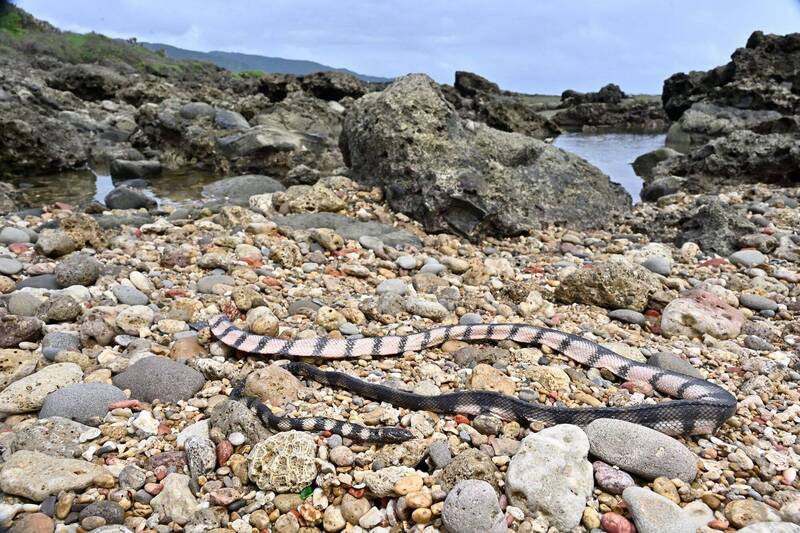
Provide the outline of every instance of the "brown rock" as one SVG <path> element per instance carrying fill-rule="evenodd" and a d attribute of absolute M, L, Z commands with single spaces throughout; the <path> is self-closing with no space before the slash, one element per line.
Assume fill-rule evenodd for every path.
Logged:
<path fill-rule="evenodd" d="M 255 396 L 265 403 L 277 407 L 281 407 L 290 402 L 297 400 L 302 386 L 301 382 L 292 374 L 278 365 L 272 365 L 256 370 L 248 376 L 244 391 L 246 395 Z"/>
<path fill-rule="evenodd" d="M 495 368 L 485 364 L 479 364 L 474 367 L 469 384 L 470 389 L 478 389 L 494 391 L 509 395 L 515 394 L 515 385 L 513 381 L 501 371 Z"/>

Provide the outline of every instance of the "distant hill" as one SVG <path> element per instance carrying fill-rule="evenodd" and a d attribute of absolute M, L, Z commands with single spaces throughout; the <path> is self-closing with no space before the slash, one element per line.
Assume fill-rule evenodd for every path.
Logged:
<path fill-rule="evenodd" d="M 184 49 L 165 44 L 140 42 L 142 46 L 153 51 L 163 50 L 167 57 L 175 59 L 189 59 L 209 62 L 233 72 L 256 71 L 302 75 L 318 72 L 335 71 L 349 73 L 365 81 L 372 82 L 381 82 L 392 81 L 388 78 L 360 74 L 346 69 L 336 68 L 311 61 L 287 59 L 283 58 L 230 52 L 218 51 L 203 52 Z"/>

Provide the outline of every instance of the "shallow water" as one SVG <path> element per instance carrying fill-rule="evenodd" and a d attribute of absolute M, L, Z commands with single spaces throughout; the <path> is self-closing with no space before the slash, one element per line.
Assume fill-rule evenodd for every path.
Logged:
<path fill-rule="evenodd" d="M 106 196 L 115 186 L 110 175 L 98 173 L 88 170 L 82 170 L 43 176 L 21 178 L 10 182 L 24 190 L 34 206 L 50 205 L 56 202 L 63 202 L 75 205 L 88 202 L 93 199 L 103 203 Z M 200 171 L 170 172 L 149 180 L 148 185 L 144 190 L 148 196 L 152 197 L 160 204 L 170 204 L 200 198 L 203 186 L 221 178 L 212 174 Z"/>
<path fill-rule="evenodd" d="M 603 134 L 565 133 L 556 138 L 553 145 L 580 156 L 596 166 L 605 173 L 614 181 L 621 184 L 636 202 L 640 199 L 642 181 L 633 171 L 631 164 L 636 157 L 650 151 L 664 146 L 666 134 L 658 134 L 602 133 Z"/>

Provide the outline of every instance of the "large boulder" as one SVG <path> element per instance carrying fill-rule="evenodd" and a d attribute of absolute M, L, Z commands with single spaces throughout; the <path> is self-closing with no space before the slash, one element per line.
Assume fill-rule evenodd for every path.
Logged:
<path fill-rule="evenodd" d="M 677 73 L 664 82 L 662 100 L 666 112 L 671 120 L 676 120 L 695 103 L 704 101 L 744 109 L 774 110 L 786 114 L 797 114 L 800 109 L 800 94 L 798 90 L 800 67 L 800 33 L 794 33 L 783 36 L 768 35 L 756 30 L 750 37 L 745 47 L 737 49 L 732 55 L 729 63 L 706 72 Z"/>
<path fill-rule="evenodd" d="M 78 64 L 65 66 L 53 72 L 47 82 L 50 87 L 71 92 L 80 98 L 86 100 L 96 100 L 113 99 L 119 89 L 125 85 L 126 79 L 116 71 L 100 65 L 92 64 Z"/>
<path fill-rule="evenodd" d="M 455 78 L 454 87 L 459 94 L 465 97 L 471 97 L 477 94 L 500 94 L 500 88 L 497 84 L 477 74 L 464 71 L 456 71 Z"/>
<path fill-rule="evenodd" d="M 701 102 L 691 105 L 675 123 L 669 127 L 666 141 L 667 145 L 676 147 L 685 151 L 705 143 L 714 138 L 729 134 L 736 130 L 743 129 L 754 130 L 759 129 L 783 116 L 779 112 L 772 110 L 761 110 L 741 109 L 729 106 L 723 106 L 711 103 Z"/>
<path fill-rule="evenodd" d="M 346 115 L 340 143 L 344 157 L 356 180 L 383 187 L 390 207 L 420 221 L 427 231 L 450 231 L 475 239 L 485 235 L 505 236 L 516 235 L 553 222 L 582 227 L 601 225 L 612 213 L 629 210 L 631 199 L 624 189 L 583 159 L 524 135 L 504 132 L 462 119 L 429 76 L 415 74 L 400 78 L 382 92 L 368 94 L 356 101 Z"/>
<path fill-rule="evenodd" d="M 722 256 L 727 256 L 737 250 L 740 237 L 757 232 L 757 227 L 742 214 L 737 212 L 732 206 L 725 204 L 718 200 L 714 200 L 699 206 L 680 221 L 680 229 L 676 238 L 676 245 L 681 246 L 687 242 L 695 242 L 706 254 L 718 254 Z"/>
<path fill-rule="evenodd" d="M 300 84 L 304 91 L 319 99 L 328 101 L 332 100 L 337 101 L 347 97 L 358 98 L 370 90 L 367 84 L 352 74 L 338 71 L 326 71 L 308 74 L 299 78 Z"/>

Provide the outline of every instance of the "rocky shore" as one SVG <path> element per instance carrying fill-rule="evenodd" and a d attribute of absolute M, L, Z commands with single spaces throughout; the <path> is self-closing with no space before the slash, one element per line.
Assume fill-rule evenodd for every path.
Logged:
<path fill-rule="evenodd" d="M 174 66 L 159 74 L 116 65 L 80 64 L 40 56 L 21 45 L 0 59 L 0 167 L 7 178 L 107 163 L 117 186 L 102 203 L 30 205 L 10 186 L 2 190 L 0 232 L 0 526 L 20 532 L 400 532 L 749 532 L 800 532 L 798 344 L 800 340 L 800 192 L 791 181 L 727 175 L 712 188 L 682 187 L 687 175 L 653 174 L 678 185 L 635 206 L 626 192 L 590 164 L 543 141 L 565 126 L 564 109 L 618 106 L 625 100 L 617 87 L 586 95 L 566 93 L 555 116 L 534 112 L 531 101 L 470 73 L 458 73 L 454 87 L 442 87 L 423 75 L 407 75 L 384 87 L 341 75 L 235 77 L 222 71 Z M 737 396 L 737 411 L 716 434 L 677 439 L 624 421 L 602 419 L 585 426 L 525 427 L 487 415 L 469 417 L 408 410 L 294 377 L 275 360 L 232 351 L 195 324 L 223 312 L 249 332 L 291 339 L 399 336 L 445 324 L 528 323 L 577 334 L 635 360 L 713 381 Z M 439 347 L 392 357 L 307 362 L 403 390 L 432 395 L 461 390 L 493 390 L 545 405 L 566 407 L 647 405 L 667 401 L 643 383 L 622 382 L 603 370 L 585 368 L 551 349 L 517 344 L 449 341 Z M 330 433 L 271 432 L 246 405 L 228 398 L 237 381 L 275 412 L 292 416 L 322 416 L 370 426 L 401 426 L 415 436 L 405 444 L 361 444 Z M 206 187 L 202 199 L 161 206 L 141 189 L 172 168 L 207 168 L 228 176 Z M 683 101 L 665 91 L 665 113 L 686 129 L 688 109 L 719 104 L 724 90 L 692 89 Z M 755 55 L 792 54 L 795 37 L 755 36 L 747 46 Z M 753 85 L 734 76 L 728 84 L 751 87 L 754 95 L 774 94 L 772 84 Z M 702 156 L 667 154 L 648 167 Z M 740 135 L 773 135 L 738 128 L 708 143 Z M 55 30 L 23 18 L 29 32 Z M 651 108 L 647 123 L 667 125 Z"/>

